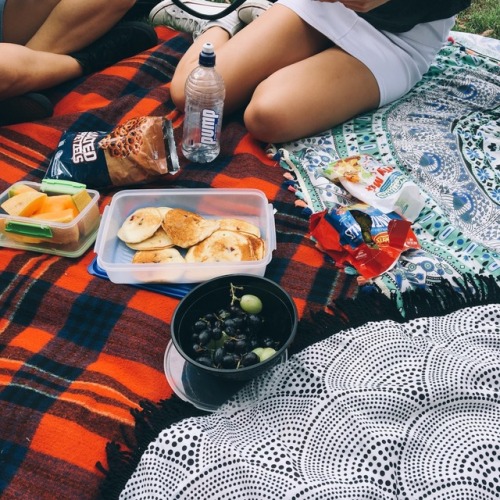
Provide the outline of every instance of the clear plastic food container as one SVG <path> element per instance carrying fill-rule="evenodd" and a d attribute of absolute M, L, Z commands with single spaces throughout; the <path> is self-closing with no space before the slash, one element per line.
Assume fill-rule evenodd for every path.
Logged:
<path fill-rule="evenodd" d="M 262 191 L 254 189 L 152 189 L 124 190 L 114 195 L 109 205 L 105 207 L 95 246 L 98 265 L 105 270 L 110 280 L 115 283 L 135 284 L 140 283 L 198 283 L 218 276 L 241 273 L 263 276 L 267 265 L 272 260 L 272 253 L 276 248 L 276 235 L 273 208 Z M 197 213 L 205 218 L 236 218 L 245 220 L 258 226 L 265 244 L 265 251 L 262 259 L 253 261 L 229 262 L 212 262 L 149 264 L 131 263 L 135 251 L 131 249 L 117 237 L 117 232 L 128 216 L 136 210 L 145 207 L 162 207 L 179 208 Z"/>
<path fill-rule="evenodd" d="M 2 209 L 0 215 L 0 246 L 43 253 L 53 254 L 73 258 L 81 256 L 94 242 L 97 236 L 100 219 L 98 203 L 100 196 L 96 190 L 86 189 L 92 200 L 69 222 L 60 222 L 35 218 L 31 217 L 10 215 Z M 13 194 L 23 189 L 29 188 L 48 195 L 72 195 L 85 188 L 82 184 L 58 182 L 60 181 L 38 183 L 22 181 L 14 184 L 0 195 L 0 205 L 7 201 Z"/>

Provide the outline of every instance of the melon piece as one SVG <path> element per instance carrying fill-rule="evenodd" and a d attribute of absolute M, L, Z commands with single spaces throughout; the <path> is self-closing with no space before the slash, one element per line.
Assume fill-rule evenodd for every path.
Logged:
<path fill-rule="evenodd" d="M 93 204 L 85 215 L 85 217 L 80 220 L 78 224 L 81 236 L 85 236 L 96 230 L 99 224 L 100 220 L 100 215 L 99 208 L 97 204 Z"/>
<path fill-rule="evenodd" d="M 10 198 L 19 194 L 23 192 L 31 191 L 38 192 L 37 190 L 28 185 L 20 183 L 19 183 L 12 186 L 11 187 L 8 191 L 8 197 Z"/>
<path fill-rule="evenodd" d="M 86 189 L 82 189 L 82 190 L 72 195 L 72 200 L 78 212 L 82 212 L 85 207 L 90 203 L 92 202 L 92 198 Z"/>
<path fill-rule="evenodd" d="M 75 244 L 79 242 L 80 236 L 80 232 L 77 224 L 73 224 L 63 228 L 55 227 L 51 227 L 52 233 L 52 237 L 50 240 L 51 243 L 64 245 Z"/>
<path fill-rule="evenodd" d="M 14 216 L 29 217 L 39 209 L 45 198 L 47 198 L 47 194 L 35 190 L 29 191 L 22 192 L 8 199 L 0 205 L 3 208 L 7 214 Z"/>
<path fill-rule="evenodd" d="M 64 209 L 52 211 L 42 212 L 37 212 L 31 216 L 32 219 L 50 221 L 50 222 L 67 223 L 72 221 L 75 217 L 74 212 L 74 207 Z"/>
<path fill-rule="evenodd" d="M 14 241 L 26 244 L 38 244 L 42 242 L 42 240 L 38 238 L 29 236 L 22 235 L 8 231 L 6 231 L 6 225 L 8 221 L 5 219 L 0 219 L 0 233 L 4 235 L 5 237 Z"/>
<path fill-rule="evenodd" d="M 38 238 L 12 233 L 5 233 L 8 238 L 14 241 L 25 244 L 38 244 L 43 243 L 43 240 Z"/>
<path fill-rule="evenodd" d="M 96 229 L 100 220 L 100 215 L 99 208 L 95 202 L 85 215 L 85 217 L 80 220 L 78 224 L 81 236 L 86 236 Z M 82 189 L 82 190 L 72 195 L 73 202 L 79 211 L 81 212 L 90 204 L 94 201 L 91 195 L 86 189 Z"/>
<path fill-rule="evenodd" d="M 67 210 L 71 210 L 73 214 L 72 218 L 76 217 L 79 213 L 72 200 L 72 196 L 68 194 L 62 194 L 60 195 L 55 195 L 47 196 L 37 211 L 33 215 L 33 216 L 46 213 L 54 214 L 58 212 L 64 212 Z M 45 219 L 50 220 L 55 220 L 57 219 L 44 217 Z"/>

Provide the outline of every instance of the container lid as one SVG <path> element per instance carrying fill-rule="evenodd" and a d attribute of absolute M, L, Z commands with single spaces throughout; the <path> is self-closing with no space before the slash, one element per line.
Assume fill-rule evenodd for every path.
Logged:
<path fill-rule="evenodd" d="M 216 410 L 249 382 L 247 381 L 239 381 L 226 379 L 199 372 L 182 357 L 173 344 L 171 339 L 167 346 L 164 357 L 164 369 L 167 380 L 170 386 L 176 394 L 183 400 L 202 410 L 212 412 Z M 286 350 L 281 357 L 280 363 L 284 363 L 288 358 Z"/>

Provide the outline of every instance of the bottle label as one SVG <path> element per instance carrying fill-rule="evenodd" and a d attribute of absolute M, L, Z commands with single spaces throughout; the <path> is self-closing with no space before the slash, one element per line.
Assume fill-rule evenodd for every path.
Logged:
<path fill-rule="evenodd" d="M 203 144 L 212 145 L 216 144 L 216 137 L 217 125 L 219 120 L 219 116 L 214 110 L 210 109 L 203 109 L 201 119 L 201 143 Z"/>

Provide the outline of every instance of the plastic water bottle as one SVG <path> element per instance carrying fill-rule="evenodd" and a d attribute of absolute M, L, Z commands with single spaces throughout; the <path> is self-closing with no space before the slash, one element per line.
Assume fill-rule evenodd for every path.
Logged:
<path fill-rule="evenodd" d="M 218 155 L 220 151 L 220 139 L 225 91 L 224 81 L 215 68 L 215 54 L 213 45 L 208 42 L 203 45 L 199 58 L 199 65 L 190 73 L 185 86 L 185 113 L 183 129 L 182 150 L 185 157 L 192 162 L 207 163 L 213 161 Z"/>

